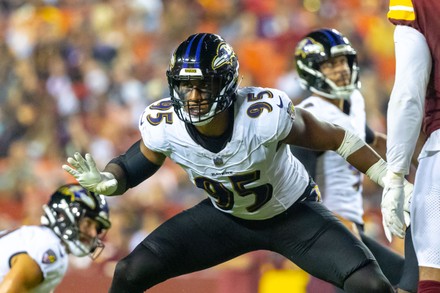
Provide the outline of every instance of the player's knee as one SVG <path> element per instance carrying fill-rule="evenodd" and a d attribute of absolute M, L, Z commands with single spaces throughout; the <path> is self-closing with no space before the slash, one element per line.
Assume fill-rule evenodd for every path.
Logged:
<path fill-rule="evenodd" d="M 349 276 L 344 283 L 344 292 L 371 293 L 375 292 L 380 293 L 390 293 L 395 292 L 393 288 L 382 272 L 376 262 L 372 262 L 367 265 L 359 269 Z"/>
<path fill-rule="evenodd" d="M 146 276 L 137 267 L 136 261 L 129 255 L 118 262 L 115 268 L 112 284 L 110 292 L 128 292 L 132 293 L 139 292 L 144 292 L 146 285 L 144 284 Z"/>
<path fill-rule="evenodd" d="M 114 274 L 112 284 L 112 290 L 109 292 L 142 292 L 165 280 L 170 277 L 165 266 L 159 258 L 149 249 L 143 245 L 138 245 L 133 252 L 126 257 L 122 259 L 117 263 Z"/>
<path fill-rule="evenodd" d="M 116 286 L 120 288 L 132 288 L 134 284 L 138 282 L 137 270 L 134 269 L 131 262 L 129 257 L 126 257 L 118 262 L 115 268 L 113 279 L 113 286 Z"/>
<path fill-rule="evenodd" d="M 130 273 L 134 271 L 129 268 L 131 267 L 129 259 L 125 258 L 118 262 L 115 268 L 114 275 L 114 279 L 116 279 L 120 281 L 121 282 L 128 283 L 132 282 L 135 277 Z"/>

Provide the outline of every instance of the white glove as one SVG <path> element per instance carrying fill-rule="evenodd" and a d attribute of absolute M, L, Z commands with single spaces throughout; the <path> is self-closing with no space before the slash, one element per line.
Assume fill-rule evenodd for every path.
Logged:
<path fill-rule="evenodd" d="M 70 157 L 66 160 L 71 166 L 67 165 L 63 165 L 62 168 L 76 178 L 76 179 L 80 185 L 89 190 L 96 193 L 106 195 L 112 195 L 116 191 L 118 183 L 113 174 L 108 172 L 101 172 L 97 169 L 96 164 L 94 160 L 91 155 L 87 153 L 84 159 L 80 153 L 76 152 L 74 155 L 74 158 Z"/>
<path fill-rule="evenodd" d="M 384 231 L 389 243 L 392 239 L 392 234 L 400 238 L 404 238 L 406 228 L 405 224 L 409 226 L 409 207 L 411 199 L 413 186 L 412 184 L 406 181 L 402 174 L 398 174 L 390 171 L 388 171 L 383 179 L 384 185 L 381 207 Z"/>

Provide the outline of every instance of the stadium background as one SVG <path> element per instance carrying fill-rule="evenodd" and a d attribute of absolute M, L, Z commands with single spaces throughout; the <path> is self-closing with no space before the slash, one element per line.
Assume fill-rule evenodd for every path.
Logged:
<path fill-rule="evenodd" d="M 385 132 L 386 106 L 394 75 L 393 27 L 385 19 L 389 1 L 379 0 L 117 0 L 88 1 L 80 0 L 0 0 L 0 230 L 24 224 L 38 224 L 42 205 L 57 186 L 75 180 L 60 168 L 74 151 L 89 152 L 96 158 L 99 168 L 139 138 L 136 121 L 147 104 L 168 94 L 165 72 L 172 50 L 189 35 L 196 32 L 216 32 L 232 44 L 239 58 L 242 86 L 256 85 L 280 88 L 286 91 L 295 102 L 308 94 L 300 90 L 293 64 L 293 52 L 296 42 L 311 29 L 333 26 L 349 37 L 357 51 L 361 67 L 362 92 L 366 98 L 368 123 L 375 130 Z M 94 264 L 88 258 L 72 258 L 67 276 L 56 292 L 106 292 L 116 261 L 125 255 L 150 231 L 167 218 L 197 202 L 203 195 L 190 184 L 179 166 L 167 161 L 164 167 L 150 179 L 120 197 L 110 198 L 112 227 L 107 235 L 105 252 Z M 273 253 L 258 251 L 211 269 L 170 280 L 154 288 L 151 292 L 271 293 L 304 292 L 308 276 L 298 268 Z M 369 234 L 385 243 L 379 208 L 381 190 L 367 179 L 365 183 L 366 230 Z M 401 253 L 402 241 L 393 241 L 393 247 Z"/>

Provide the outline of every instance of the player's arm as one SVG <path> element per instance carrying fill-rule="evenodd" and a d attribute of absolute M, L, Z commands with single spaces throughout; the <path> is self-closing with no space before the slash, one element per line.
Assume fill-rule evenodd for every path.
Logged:
<path fill-rule="evenodd" d="M 24 293 L 29 292 L 43 282 L 44 280 L 43 274 L 39 266 L 36 261 L 32 259 L 29 255 L 25 253 L 21 253 L 14 256 L 11 261 L 11 268 L 4 278 L 0 285 L 0 292 L 11 293 Z"/>
<path fill-rule="evenodd" d="M 426 88 L 429 81 L 432 63 L 430 51 L 425 38 L 420 32 L 413 28 L 399 25 L 395 29 L 394 35 L 395 47 L 396 71 L 394 84 L 388 106 L 387 124 L 388 128 L 387 154 L 387 158 L 391 171 L 402 176 L 408 174 L 412 156 L 414 152 L 421 127 L 423 115 L 424 101 L 426 93 Z M 406 135 L 401 135 L 403 130 Z"/>
<path fill-rule="evenodd" d="M 389 178 L 384 178 L 387 173 L 387 164 L 376 152 L 359 137 L 349 131 L 335 125 L 319 120 L 305 110 L 296 108 L 296 119 L 288 136 L 283 142 L 287 143 L 319 150 L 334 150 L 345 159 L 353 166 L 368 176 L 374 182 L 383 187 L 386 180 L 388 187 L 384 188 L 384 194 L 388 188 L 394 184 Z M 405 234 L 405 222 L 409 224 L 409 205 L 412 192 L 412 185 L 402 178 L 400 183 L 398 192 L 392 192 L 383 196 L 381 205 L 386 236 L 390 241 L 392 233 L 393 234 L 403 238 Z"/>
<path fill-rule="evenodd" d="M 386 171 L 386 164 L 377 153 L 360 138 L 351 132 L 341 127 L 318 119 L 307 110 L 296 108 L 296 117 L 289 135 L 282 141 L 285 143 L 321 151 L 330 150 L 335 151 L 343 157 L 352 165 L 362 172 L 366 174 L 375 182 L 383 186 L 382 177 Z"/>
<path fill-rule="evenodd" d="M 154 152 L 146 147 L 142 140 L 139 140 L 128 149 L 126 153 L 112 159 L 106 166 L 103 171 L 111 173 L 118 182 L 118 187 L 112 195 L 118 195 L 123 193 L 130 188 L 137 186 L 140 183 L 150 177 L 158 170 L 165 160 L 165 156 L 160 153 Z"/>
<path fill-rule="evenodd" d="M 366 125 L 366 141 L 382 158 L 386 159 L 386 153 L 387 135 L 380 132 L 374 131 Z M 418 157 L 424 144 L 426 140 L 426 135 L 424 132 L 420 132 L 418 137 L 413 155 L 411 159 L 411 166 L 416 169 L 418 165 Z"/>
<path fill-rule="evenodd" d="M 401 238 L 405 236 L 405 225 L 409 226 L 409 209 L 412 191 L 412 185 L 406 183 L 404 176 L 409 173 L 410 165 L 413 158 L 421 128 L 426 90 L 430 77 L 432 63 L 430 51 L 425 38 L 420 32 L 411 27 L 398 25 L 395 29 L 394 33 L 396 68 L 395 80 L 388 106 L 387 126 L 387 151 L 386 156 L 388 161 L 389 169 L 384 179 L 385 183 L 381 204 L 384 227 L 388 240 L 391 241 L 393 234 Z"/>
<path fill-rule="evenodd" d="M 139 140 L 130 147 L 125 153 L 114 158 L 108 163 L 102 172 L 97 169 L 96 164 L 90 154 L 86 154 L 84 159 L 79 153 L 75 153 L 73 158 L 68 158 L 68 162 L 71 166 L 67 165 L 63 165 L 63 169 L 75 177 L 81 185 L 91 191 L 109 196 L 122 194 L 130 188 L 134 187 L 154 174 L 160 167 L 163 163 L 166 157 L 161 153 L 155 152 L 147 148 L 143 142 Z"/>

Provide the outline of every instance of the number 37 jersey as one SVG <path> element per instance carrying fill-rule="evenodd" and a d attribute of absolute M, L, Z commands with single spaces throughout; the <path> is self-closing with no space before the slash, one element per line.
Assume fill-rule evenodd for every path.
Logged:
<path fill-rule="evenodd" d="M 304 167 L 291 153 L 287 145 L 278 143 L 290 133 L 295 117 L 294 106 L 284 92 L 275 89 L 251 87 L 238 89 L 234 108 L 234 125 L 231 139 L 220 152 L 214 153 L 204 148 L 193 140 L 187 131 L 184 123 L 174 113 L 170 98 L 160 100 L 148 106 L 140 118 L 139 126 L 143 142 L 152 151 L 163 153 L 183 168 L 196 186 L 205 190 L 215 207 L 222 211 L 244 219 L 268 219 L 286 210 L 302 195 L 309 182 L 309 177 Z"/>

